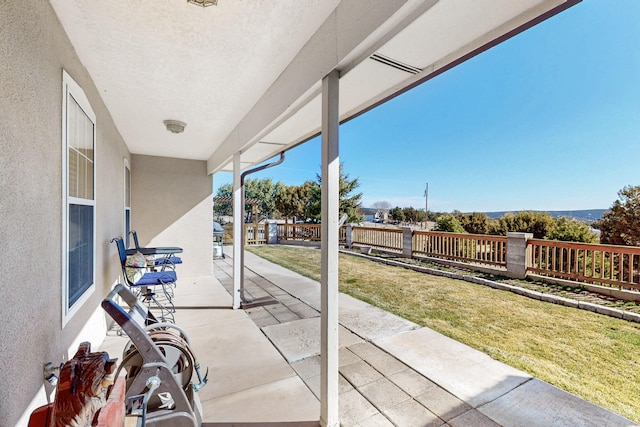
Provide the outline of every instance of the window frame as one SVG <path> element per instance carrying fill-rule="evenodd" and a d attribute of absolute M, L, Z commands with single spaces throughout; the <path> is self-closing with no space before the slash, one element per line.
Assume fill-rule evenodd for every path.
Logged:
<path fill-rule="evenodd" d="M 97 125 L 96 116 L 83 90 L 66 71 L 62 69 L 62 210 L 62 324 L 62 328 L 66 325 L 94 293 L 96 289 L 96 213 L 97 205 L 96 182 L 97 148 L 96 131 Z M 69 162 L 68 119 L 69 97 L 72 97 L 93 125 L 93 142 L 92 193 L 93 199 L 87 199 L 69 196 Z M 69 281 L 69 212 L 71 205 L 86 206 L 92 206 L 92 270 L 91 285 L 87 287 L 73 304 L 69 304 L 70 294 Z"/>
<path fill-rule="evenodd" d="M 123 206 L 124 204 L 123 213 L 123 239 L 127 249 L 130 245 L 130 236 L 129 232 L 131 231 L 131 170 L 129 161 L 125 156 L 124 161 L 124 187 Z"/>

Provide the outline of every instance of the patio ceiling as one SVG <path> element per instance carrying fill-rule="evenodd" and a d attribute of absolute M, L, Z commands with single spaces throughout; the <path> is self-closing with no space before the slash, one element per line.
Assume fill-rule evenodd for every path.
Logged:
<path fill-rule="evenodd" d="M 256 164 L 320 133 L 320 81 L 332 69 L 340 70 L 340 119 L 347 120 L 428 79 L 506 38 L 574 4 L 580 0 L 377 0 L 219 0 L 217 6 L 203 8 L 189 4 L 184 0 L 50 0 L 81 60 L 91 75 L 131 153 L 177 158 L 208 160 L 208 171 L 232 170 L 231 159 L 234 153 L 241 152 L 242 168 Z M 173 134 L 166 131 L 163 122 L 166 118 L 187 122 L 184 134 Z"/>

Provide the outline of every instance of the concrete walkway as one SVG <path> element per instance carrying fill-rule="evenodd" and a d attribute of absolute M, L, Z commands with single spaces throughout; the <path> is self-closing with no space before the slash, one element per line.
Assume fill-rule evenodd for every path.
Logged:
<path fill-rule="evenodd" d="M 632 422 L 523 373 L 429 329 L 421 327 L 342 293 L 339 302 L 340 339 L 339 368 L 339 401 L 341 422 L 343 426 L 598 426 L 634 426 Z M 320 284 L 246 252 L 245 288 L 252 297 L 268 299 L 276 303 L 240 310 L 231 310 L 232 260 L 228 257 L 214 261 L 214 277 L 180 278 L 176 294 L 176 323 L 186 330 L 201 365 L 209 367 L 210 383 L 198 393 L 202 402 L 205 426 L 248 425 L 316 425 L 319 417 L 319 312 Z M 119 358 L 126 339 L 110 333 L 101 348 Z"/>
<path fill-rule="evenodd" d="M 453 426 L 631 426 L 636 424 L 487 356 L 480 352 L 429 329 L 424 328 L 344 294 L 340 294 L 339 309 L 340 337 L 340 414 L 342 425 Z M 246 289 L 255 297 L 271 296 L 278 300 L 278 304 L 249 309 L 248 313 L 315 395 L 319 395 L 319 283 L 271 263 L 250 253 L 246 253 Z M 231 285 L 231 259 L 215 261 L 220 270 L 215 275 L 228 290 Z"/>

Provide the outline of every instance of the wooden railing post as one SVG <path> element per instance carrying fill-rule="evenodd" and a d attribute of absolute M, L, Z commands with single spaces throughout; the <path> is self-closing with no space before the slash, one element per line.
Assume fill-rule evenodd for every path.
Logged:
<path fill-rule="evenodd" d="M 511 278 L 524 279 L 527 273 L 527 262 L 528 258 L 527 253 L 528 247 L 527 240 L 533 238 L 533 233 L 511 232 L 507 232 L 507 270 L 506 275 Z"/>
<path fill-rule="evenodd" d="M 406 258 L 412 258 L 413 252 L 413 230 L 407 227 L 403 227 L 402 230 L 403 231 L 402 236 L 402 256 Z"/>
<path fill-rule="evenodd" d="M 346 248 L 351 248 L 353 243 L 353 224 L 349 223 L 347 224 L 346 225 L 346 245 L 345 243 Z"/>

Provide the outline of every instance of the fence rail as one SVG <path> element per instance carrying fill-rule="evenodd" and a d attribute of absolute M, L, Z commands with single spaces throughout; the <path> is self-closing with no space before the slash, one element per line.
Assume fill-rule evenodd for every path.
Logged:
<path fill-rule="evenodd" d="M 245 224 L 244 230 L 245 234 L 245 242 L 247 245 L 251 245 L 266 244 L 268 240 L 268 224 Z"/>
<path fill-rule="evenodd" d="M 249 245 L 266 244 L 268 241 L 268 224 L 244 224 L 244 232 L 245 244 Z M 222 237 L 223 244 L 233 244 L 233 224 L 227 224 L 222 227 L 227 232 Z M 218 242 L 215 238 L 214 241 L 217 245 Z"/>
<path fill-rule="evenodd" d="M 340 228 L 340 240 L 349 244 L 369 247 L 409 257 L 420 258 L 432 258 L 465 263 L 471 268 L 475 267 L 481 271 L 489 270 L 512 277 L 523 278 L 529 273 L 534 273 L 552 278 L 568 280 L 626 290 L 640 291 L 640 247 L 633 247 L 565 242 L 526 238 L 523 233 L 514 233 L 519 241 L 510 247 L 507 243 L 515 237 L 448 233 L 393 228 L 349 226 Z M 277 235 L 279 242 L 290 239 L 320 241 L 320 224 L 278 224 Z"/>
<path fill-rule="evenodd" d="M 352 244 L 364 245 L 393 252 L 402 253 L 403 247 L 403 231 L 400 229 L 388 229 L 373 227 L 352 227 Z"/>
<path fill-rule="evenodd" d="M 294 240 L 321 241 L 321 224 L 277 224 L 277 240 Z M 342 226 L 339 230 L 339 240 L 344 243 L 346 240 L 346 227 Z"/>
<path fill-rule="evenodd" d="M 640 247 L 633 247 L 565 242 L 536 239 L 528 239 L 529 253 L 528 270 L 542 275 L 590 283 L 640 290 Z"/>
<path fill-rule="evenodd" d="M 278 240 L 298 240 L 321 241 L 321 224 L 277 224 L 277 232 Z"/>
<path fill-rule="evenodd" d="M 507 238 L 499 236 L 460 234 L 442 232 L 413 231 L 412 256 L 418 257 L 429 257 L 502 267 L 506 267 Z"/>

